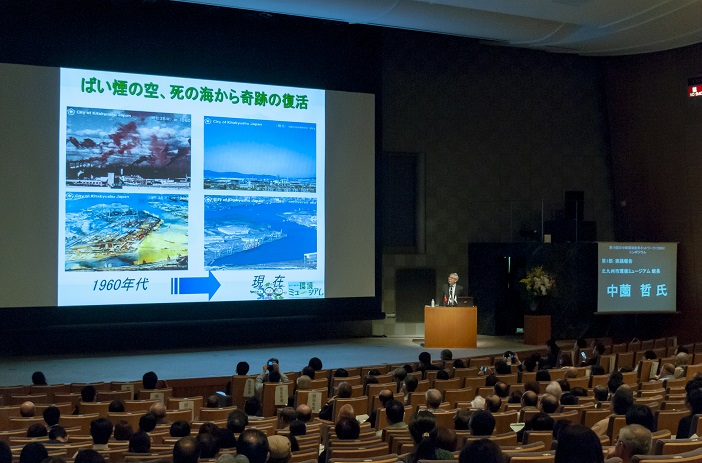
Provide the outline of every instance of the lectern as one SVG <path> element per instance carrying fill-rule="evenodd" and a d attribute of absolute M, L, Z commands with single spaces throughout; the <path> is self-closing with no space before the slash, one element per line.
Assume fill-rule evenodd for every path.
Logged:
<path fill-rule="evenodd" d="M 477 307 L 437 307 L 425 306 L 424 312 L 425 336 L 424 346 L 428 348 L 477 348 Z"/>

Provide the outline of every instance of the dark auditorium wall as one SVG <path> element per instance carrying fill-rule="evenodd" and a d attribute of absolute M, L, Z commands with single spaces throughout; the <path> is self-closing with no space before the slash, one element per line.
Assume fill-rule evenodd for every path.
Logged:
<path fill-rule="evenodd" d="M 603 75 L 599 59 L 480 44 L 476 41 L 449 36 L 385 29 L 383 35 L 383 84 L 382 103 L 383 149 L 387 152 L 422 152 L 425 160 L 425 210 L 426 248 L 417 253 L 385 254 L 383 258 L 383 309 L 388 312 L 408 310 L 395 304 L 395 269 L 426 267 L 436 269 L 437 284 L 443 283 L 450 272 L 459 272 L 463 286 L 468 287 L 468 243 L 508 243 L 525 240 L 520 235 L 521 229 L 541 230 L 542 199 L 545 220 L 562 217 L 565 190 L 584 191 L 584 220 L 597 222 L 597 239 L 613 241 L 612 183 Z M 515 312 L 521 314 L 523 307 L 514 307 Z"/>
<path fill-rule="evenodd" d="M 702 257 L 702 181 L 702 98 L 691 99 L 687 95 L 687 78 L 702 75 L 702 44 L 680 49 L 641 56 L 622 57 L 608 60 L 605 67 L 606 91 L 612 136 L 612 168 L 616 214 L 615 229 L 621 240 L 678 242 L 678 283 L 677 300 L 679 315 L 670 317 L 664 325 L 669 334 L 677 334 L 683 342 L 698 341 L 702 330 L 702 319 L 699 305 L 702 294 L 702 271 L 700 264 Z"/>

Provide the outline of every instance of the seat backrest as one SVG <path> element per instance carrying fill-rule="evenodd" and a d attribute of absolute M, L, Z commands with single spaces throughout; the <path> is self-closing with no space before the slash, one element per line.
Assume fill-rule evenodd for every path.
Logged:
<path fill-rule="evenodd" d="M 672 455 L 634 455 L 631 460 L 632 463 L 702 463 L 702 448 L 691 451 Z"/>
<path fill-rule="evenodd" d="M 702 448 L 702 438 L 694 438 L 692 439 L 658 439 L 655 448 L 655 454 L 660 455 L 669 455 L 683 453 Z"/>
<path fill-rule="evenodd" d="M 231 407 L 211 408 L 201 408 L 199 412 L 199 419 L 203 421 L 207 421 L 226 420 L 231 412 L 238 408 L 235 406 L 229 406 Z"/>
<path fill-rule="evenodd" d="M 362 397 L 342 398 L 338 398 L 334 400 L 333 413 L 334 422 L 336 422 L 338 418 L 339 411 L 343 405 L 350 404 L 353 408 L 355 415 L 368 415 L 368 396 L 360 396 Z"/>
<path fill-rule="evenodd" d="M 550 431 L 524 431 L 524 440 L 526 444 L 533 444 L 541 441 L 544 445 L 544 447 L 550 449 L 553 439 L 553 433 Z"/>
<path fill-rule="evenodd" d="M 505 463 L 551 463 L 555 461 L 555 451 L 543 451 L 539 452 L 530 452 L 512 453 L 504 454 Z"/>
<path fill-rule="evenodd" d="M 687 410 L 659 410 L 654 413 L 656 425 L 656 430 L 668 430 L 672 433 L 677 433 L 678 426 L 681 419 L 690 414 Z"/>

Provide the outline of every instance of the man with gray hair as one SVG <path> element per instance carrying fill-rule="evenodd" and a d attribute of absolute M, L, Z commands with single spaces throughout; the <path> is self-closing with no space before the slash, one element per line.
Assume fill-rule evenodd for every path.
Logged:
<path fill-rule="evenodd" d="M 622 428 L 619 433 L 618 439 L 616 444 L 608 453 L 607 458 L 616 457 L 620 457 L 623 463 L 629 463 L 633 455 L 645 455 L 650 453 L 652 442 L 652 435 L 650 431 L 643 426 L 636 424 L 632 424 Z"/>
<path fill-rule="evenodd" d="M 448 282 L 442 286 L 442 293 L 439 299 L 441 305 L 450 306 L 455 306 L 457 302 L 457 298 L 463 296 L 463 286 L 457 284 L 459 277 L 457 273 L 451 273 L 448 278 Z"/>

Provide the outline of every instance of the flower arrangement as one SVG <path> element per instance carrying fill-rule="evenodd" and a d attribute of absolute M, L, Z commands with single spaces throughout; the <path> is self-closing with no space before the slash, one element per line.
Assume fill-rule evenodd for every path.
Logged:
<path fill-rule="evenodd" d="M 539 266 L 533 268 L 527 272 L 525 278 L 520 281 L 525 287 L 528 297 L 533 300 L 550 295 L 555 289 L 555 280 L 553 276 L 544 271 L 543 267 Z"/>

